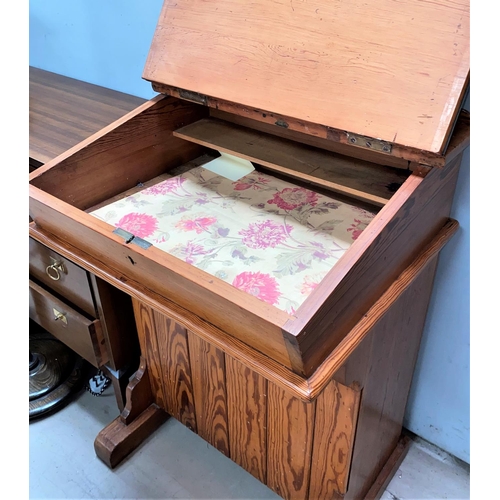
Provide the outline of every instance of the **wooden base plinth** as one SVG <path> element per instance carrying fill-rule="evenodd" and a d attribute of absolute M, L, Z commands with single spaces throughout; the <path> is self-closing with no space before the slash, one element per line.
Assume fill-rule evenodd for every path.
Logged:
<path fill-rule="evenodd" d="M 134 421 L 129 424 L 125 424 L 120 416 L 114 420 L 97 435 L 94 444 L 94 448 L 97 455 L 106 465 L 112 469 L 118 465 L 169 418 L 169 415 L 155 404 L 151 404 L 148 408 L 141 413 Z"/>
<path fill-rule="evenodd" d="M 401 464 L 408 453 L 411 442 L 411 438 L 407 435 L 403 434 L 393 452 L 387 461 L 368 492 L 364 500 L 379 500 Z"/>

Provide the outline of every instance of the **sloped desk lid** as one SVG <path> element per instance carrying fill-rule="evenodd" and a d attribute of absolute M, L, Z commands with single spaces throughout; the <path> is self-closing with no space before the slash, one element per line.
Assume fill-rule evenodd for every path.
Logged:
<path fill-rule="evenodd" d="M 377 139 L 408 148 L 439 154 L 444 152 L 468 85 L 469 77 L 469 0 L 165 0 L 142 77 L 150 81 L 324 126 L 340 131 Z"/>

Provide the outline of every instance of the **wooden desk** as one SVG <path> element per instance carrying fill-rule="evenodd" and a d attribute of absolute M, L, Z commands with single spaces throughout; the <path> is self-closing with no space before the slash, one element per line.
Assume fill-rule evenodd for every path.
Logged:
<path fill-rule="evenodd" d="M 138 345 L 131 304 L 130 297 L 64 257 L 50 246 L 30 237 L 30 318 L 79 355 L 97 368 L 103 369 L 112 380 L 119 408 L 123 410 L 126 385 L 132 372 L 138 367 Z M 30 108 L 29 115 L 30 137 L 29 166 L 30 172 L 55 158 L 143 103 L 143 99 L 35 68 L 30 67 Z M 30 418 L 48 410 L 48 405 L 56 405 L 53 397 L 48 403 L 46 398 L 40 398 L 30 401 Z M 64 322 L 54 317 L 55 311 L 59 311 Z"/>
<path fill-rule="evenodd" d="M 366 16 L 365 9 L 337 10 L 327 2 L 295 8 L 284 2 L 254 2 L 250 13 L 242 2 L 228 2 L 199 22 L 207 2 L 197 2 L 194 10 L 185 2 L 165 3 L 144 74 L 160 94 L 30 175 L 30 236 L 131 297 L 141 352 L 141 364 L 127 386 L 125 410 L 96 437 L 95 452 L 109 467 L 116 467 L 171 415 L 287 500 L 379 498 L 407 448 L 402 431 L 403 418 L 440 251 L 458 229 L 458 222 L 449 218 L 462 154 L 469 142 L 469 117 L 458 109 L 469 77 L 466 62 L 457 67 L 453 53 L 468 52 L 468 35 L 459 49 L 453 16 L 467 13 L 432 4 L 436 16 L 419 13 L 419 23 L 407 28 L 413 19 L 412 2 L 405 2 L 405 17 Z M 365 204 L 371 202 L 373 219 L 365 224 L 357 214 L 343 236 L 350 243 L 333 267 L 311 287 L 303 272 L 315 258 L 323 261 L 323 245 L 312 236 L 307 238 L 308 255 L 289 222 L 293 217 L 309 228 L 334 230 L 343 219 L 335 211 L 345 202 L 365 217 Z M 219 151 L 252 161 L 257 172 L 228 190 L 224 180 L 194 169 Z M 235 209 L 233 218 L 243 225 L 219 224 L 217 200 L 225 200 L 224 210 L 243 197 L 252 214 Z M 307 290 L 305 301 L 291 300 L 278 309 L 276 278 L 295 275 L 281 290 Z M 283 242 L 279 263 L 265 255 L 252 261 L 248 249 L 276 247 Z M 181 242 L 157 223 L 156 215 L 172 221 L 180 213 L 176 228 L 183 232 Z M 338 42 L 323 36 L 327 14 L 344 37 Z M 422 94 L 426 103 L 445 112 L 436 115 L 419 106 L 418 125 L 411 124 L 417 115 L 406 104 L 422 103 Z M 350 52 L 359 39 L 360 60 L 339 60 L 342 43 Z M 153 205 L 135 192 L 158 195 L 160 205 L 154 215 L 140 209 Z M 332 198 L 320 206 L 313 184 L 330 189 Z M 212 257 L 217 266 L 195 265 L 194 254 Z M 373 43 L 390 50 L 374 65 Z M 398 27 L 398 38 L 385 38 L 387 21 Z M 312 225 L 309 215 L 328 214 L 324 224 Z M 229 259 L 211 250 L 219 245 L 232 250 Z M 250 195 L 259 183 L 265 197 L 257 201 Z M 439 139 L 421 148 L 423 135 Z M 194 234 L 202 234 L 208 246 L 197 245 Z M 416 72 L 425 80 L 425 85 L 413 85 Z M 252 239 L 267 232 L 264 246 Z M 438 106 L 438 89 L 448 104 Z M 284 218 L 276 223 L 269 218 L 278 212 Z M 117 204 L 124 202 L 128 210 L 119 214 Z M 171 250 L 160 247 L 166 240 L 175 245 Z M 290 260 L 289 248 L 302 250 Z M 229 280 L 225 267 L 237 270 Z M 419 66 L 408 72 L 407 60 Z M 286 188 L 274 184 L 277 180 L 289 182 Z M 178 177 L 179 168 L 193 178 Z M 284 46 L 268 41 L 276 36 Z M 210 194 L 200 191 L 210 183 Z"/>
<path fill-rule="evenodd" d="M 29 94 L 29 145 L 30 171 L 51 160 L 143 103 L 144 99 L 32 67 L 30 67 L 29 73 L 30 79 Z"/>

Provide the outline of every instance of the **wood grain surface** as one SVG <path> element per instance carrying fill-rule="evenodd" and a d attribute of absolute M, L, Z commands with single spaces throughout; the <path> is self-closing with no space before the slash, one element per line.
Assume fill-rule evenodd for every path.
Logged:
<path fill-rule="evenodd" d="M 267 485 L 282 497 L 288 499 L 307 499 L 308 497 L 313 436 L 314 431 L 315 403 L 305 403 L 294 397 L 274 384 L 269 382 L 268 391 L 268 420 L 267 424 L 268 442 L 267 467 Z"/>
<path fill-rule="evenodd" d="M 352 161 L 356 159 L 374 163 L 379 165 L 388 166 L 404 170 L 408 169 L 408 161 L 397 157 L 370 149 L 353 146 L 352 144 L 345 144 L 333 141 L 328 139 L 325 131 L 325 137 L 322 137 L 320 131 L 315 129 L 313 134 L 311 130 L 302 130 L 297 123 L 298 131 L 293 127 L 282 127 L 275 124 L 276 120 L 269 120 L 268 115 L 257 114 L 256 110 L 246 110 L 246 113 L 239 109 L 240 115 L 233 112 L 224 111 L 218 107 L 210 107 L 209 113 L 211 117 L 220 119 L 259 131 L 267 133 L 284 138 L 332 152 L 348 157 Z"/>
<path fill-rule="evenodd" d="M 212 118 L 206 118 L 173 131 L 174 136 L 182 138 L 210 148 L 236 156 L 267 167 L 273 171 L 279 172 L 304 181 L 327 188 L 332 191 L 380 206 L 384 206 L 394 193 L 395 189 L 390 186 L 400 186 L 408 175 L 399 170 L 387 169 L 367 163 L 362 164 L 320 149 L 304 145 L 298 142 L 281 138 Z"/>
<path fill-rule="evenodd" d="M 203 148 L 173 137 L 171 132 L 186 123 L 202 118 L 207 112 L 203 107 L 174 99 L 158 96 L 138 107 L 123 117 L 110 124 L 63 153 L 31 174 L 30 179 L 34 184 L 79 208 L 84 210 L 135 186 L 199 156 Z"/>
<path fill-rule="evenodd" d="M 354 0 L 347 2 L 334 2 L 323 0 L 289 0 L 242 2 L 227 0 L 197 1 L 169 0 L 164 2 L 143 74 L 145 79 L 237 103 L 249 108 L 256 108 L 327 126 L 335 130 L 350 132 L 432 152 L 442 152 L 468 83 L 469 67 L 469 0 L 404 1 L 386 0 L 370 3 Z"/>
<path fill-rule="evenodd" d="M 147 371 L 150 382 L 153 402 L 163 409 L 166 409 L 166 399 L 163 388 L 161 363 L 156 334 L 156 324 L 155 326 L 153 311 L 142 303 L 133 299 L 133 304 L 135 320 L 137 328 L 141 351 L 141 354 L 147 362 Z"/>
<path fill-rule="evenodd" d="M 97 368 L 106 363 L 108 359 L 108 354 L 105 348 L 105 343 L 100 325 L 100 320 L 89 317 L 78 311 L 42 286 L 29 279 L 29 317 L 43 328 Z M 63 314 L 59 319 L 56 314 Z"/>
<path fill-rule="evenodd" d="M 364 351 L 365 359 L 352 357 L 347 362 L 347 370 L 357 381 L 363 389 L 357 426 L 356 441 L 353 452 L 352 469 L 358 471 L 350 479 L 346 500 L 356 500 L 363 497 L 374 482 L 395 449 L 401 436 L 404 415 L 415 365 L 418 353 L 427 309 L 434 278 L 438 258 L 436 254 L 418 276 L 380 320 L 372 328 L 365 340 L 370 348 Z"/>
<path fill-rule="evenodd" d="M 442 169 L 433 169 L 424 179 L 412 174 L 403 185 L 375 217 L 367 228 L 340 259 L 329 273 L 317 286 L 313 294 L 309 295 L 297 311 L 297 319 L 290 320 L 283 329 L 296 334 L 304 361 L 304 373 L 309 376 L 340 341 L 348 333 L 380 296 L 445 225 L 450 213 L 461 159 L 461 154 Z M 314 330 L 315 336 L 303 335 Z"/>
<path fill-rule="evenodd" d="M 408 452 L 412 442 L 411 438 L 403 433 L 396 447 L 379 474 L 377 478 L 363 500 L 379 500 L 383 495 L 387 487 L 391 481 L 394 475 L 394 471 L 397 470 L 405 458 Z"/>
<path fill-rule="evenodd" d="M 230 458 L 266 485 L 267 479 L 267 422 L 268 400 L 267 396 L 268 386 L 267 380 L 249 368 L 229 356 L 226 356 L 226 376 L 228 407 L 228 418 L 230 442 Z"/>
<path fill-rule="evenodd" d="M 311 477 L 309 493 L 309 499 L 324 498 L 335 498 L 335 494 L 345 494 L 347 490 L 356 430 L 358 413 L 361 396 L 361 390 L 347 387 L 332 380 L 318 398 L 316 402 L 316 412 L 314 430 L 314 441 L 311 468 Z"/>
<path fill-rule="evenodd" d="M 120 414 L 121 422 L 127 425 L 131 423 L 145 410 L 154 402 L 151 387 L 152 382 L 150 379 L 146 361 L 144 357 L 141 357 L 139 367 L 127 385 L 126 390 L 126 402 Z"/>
<path fill-rule="evenodd" d="M 139 446 L 166 421 L 169 417 L 167 413 L 155 404 L 152 404 L 129 424 L 124 424 L 119 415 L 99 433 L 94 442 L 94 447 L 97 457 L 105 463 L 109 468 L 113 469 L 118 465 L 134 450 Z"/>
<path fill-rule="evenodd" d="M 29 274 L 58 294 L 81 309 L 90 316 L 96 316 L 96 309 L 94 303 L 94 299 L 90 284 L 90 277 L 88 272 L 62 256 L 48 247 L 39 243 L 30 237 L 29 242 Z M 56 267 L 56 271 L 48 268 L 54 264 L 61 267 Z"/>
<path fill-rule="evenodd" d="M 305 403 L 291 391 L 281 387 L 194 333 L 186 330 L 169 317 L 145 305 L 135 308 L 142 315 L 137 318 L 139 330 L 144 322 L 144 316 L 153 317 L 156 330 L 144 330 L 141 334 L 155 339 L 147 339 L 145 345 L 156 344 L 160 347 L 161 372 L 153 371 L 158 380 L 152 381 L 152 387 L 162 385 L 165 398 L 165 410 L 285 499 L 300 499 L 338 498 L 347 493 L 361 397 L 361 386 L 355 382 L 350 387 L 331 379 L 315 401 Z M 148 364 L 157 365 L 156 353 L 148 349 L 141 361 L 141 367 L 127 389 L 128 397 L 126 409 L 121 416 L 123 423 L 131 424 L 130 415 L 143 411 L 150 393 L 146 390 L 137 392 L 139 383 L 148 383 Z M 377 362 L 369 355 L 364 361 L 368 367 Z M 383 386 L 388 382 L 383 377 L 377 380 Z M 185 360 L 185 352 L 189 352 L 189 360 Z M 402 403 L 406 395 L 397 399 Z"/>
<path fill-rule="evenodd" d="M 231 335 L 200 319 L 196 314 L 180 307 L 138 281 L 131 280 L 90 255 L 32 224 L 30 226 L 30 235 L 43 243 L 50 241 L 57 251 L 71 259 L 130 295 L 145 308 L 146 314 L 143 327 L 138 326 L 142 353 L 149 344 L 143 344 L 144 335 L 151 324 L 147 320 L 149 313 L 147 308 L 153 308 L 183 324 L 197 335 L 227 354 L 302 400 L 308 402 L 315 400 L 328 384 L 332 376 L 341 382 L 349 385 L 359 377 L 359 371 L 345 370 L 346 360 L 359 360 L 358 366 L 366 366 L 364 356 L 359 357 L 360 347 L 366 345 L 366 338 L 373 327 L 386 313 L 400 296 L 413 282 L 456 232 L 458 228 L 458 222 L 450 219 L 436 237 L 386 291 L 352 330 L 309 378 L 301 376 L 235 338 Z M 142 316 L 136 313 L 136 321 Z"/>
<path fill-rule="evenodd" d="M 156 311 L 153 311 L 156 329 L 154 333 L 157 339 L 161 369 L 161 381 L 163 385 L 165 397 L 165 410 L 190 429 L 197 432 L 193 390 L 191 379 L 191 367 L 188 350 L 187 331 L 182 325 Z"/>
<path fill-rule="evenodd" d="M 268 117 L 247 108 L 239 108 L 232 106 L 233 112 L 224 111 L 219 107 L 211 107 L 209 111 L 211 117 L 237 124 L 258 131 L 284 138 L 339 154 L 349 159 L 351 163 L 357 159 L 384 166 L 406 170 L 421 164 L 439 168 L 443 167 L 461 153 L 470 143 L 470 112 L 464 109 L 460 111 L 449 143 L 444 154 L 438 155 L 415 150 L 405 149 L 400 150 L 395 146 L 390 154 L 370 149 L 355 146 L 351 143 L 336 142 L 328 138 L 328 128 L 323 135 L 321 127 L 315 127 L 314 132 L 303 124 L 297 123 L 295 127 L 290 126 L 285 128 L 277 125 Z"/>
<path fill-rule="evenodd" d="M 227 395 L 225 377 L 225 353 L 188 330 L 190 362 L 198 432 L 199 435 L 226 456 L 230 456 L 229 445 L 227 411 Z"/>
<path fill-rule="evenodd" d="M 210 108 L 211 116 L 218 116 L 220 112 L 235 118 L 228 121 L 236 123 L 243 121 L 257 122 L 261 124 L 253 128 L 258 129 L 263 128 L 280 137 L 287 137 L 287 132 L 299 133 L 305 140 L 298 141 L 307 144 L 327 141 L 328 145 L 320 146 L 327 150 L 380 164 L 405 169 L 409 162 L 440 168 L 453 158 L 448 158 L 448 148 L 441 152 L 432 152 L 393 143 L 388 153 L 382 149 L 364 146 L 362 140 L 352 143 L 352 138 L 348 132 L 337 130 L 327 126 L 318 124 L 239 104 L 203 95 L 202 103 Z M 168 85 L 152 82 L 153 89 L 159 93 L 200 104 L 200 99 L 192 100 L 180 89 Z M 460 109 L 457 122 L 453 130 L 454 136 L 458 127 L 463 128 L 465 124 L 459 118 L 466 110 Z M 466 148 L 469 140 L 465 138 L 464 145 L 459 148 L 460 151 Z M 450 138 L 449 147 L 451 147 L 452 140 Z"/>
<path fill-rule="evenodd" d="M 40 69 L 30 66 L 29 71 L 29 157 L 39 165 L 46 163 L 137 107 L 146 101 L 144 99 Z"/>
<path fill-rule="evenodd" d="M 131 297 L 112 285 L 89 272 L 89 278 L 92 285 L 96 306 L 101 324 L 107 352 L 109 353 L 107 365 L 113 370 L 135 371 L 138 367 L 140 350 L 132 304 Z"/>

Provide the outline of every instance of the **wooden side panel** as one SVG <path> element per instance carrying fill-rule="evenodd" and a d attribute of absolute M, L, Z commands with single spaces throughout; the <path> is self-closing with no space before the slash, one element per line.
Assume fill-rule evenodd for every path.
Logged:
<path fill-rule="evenodd" d="M 166 401 L 162 383 L 163 375 L 161 367 L 160 356 L 156 339 L 156 328 L 153 310 L 133 297 L 132 301 L 142 357 L 146 360 L 151 385 L 151 389 L 155 403 L 162 409 L 166 409 Z"/>
<path fill-rule="evenodd" d="M 188 338 L 194 400 L 195 404 L 198 435 L 204 439 L 225 455 L 229 457 L 229 443 L 227 413 L 227 405 L 225 375 L 225 361 L 223 352 L 194 334 L 188 330 Z"/>
<path fill-rule="evenodd" d="M 131 302 L 131 297 L 118 289 L 92 274 L 90 274 L 90 279 L 94 290 L 97 309 L 102 323 L 103 333 L 107 349 L 109 353 L 109 359 L 108 363 L 111 368 L 115 370 L 121 370 L 127 368 L 132 365 L 137 368 L 139 361 L 139 344 L 133 316 L 133 310 Z"/>
<path fill-rule="evenodd" d="M 334 498 L 338 494 L 345 494 L 347 488 L 356 428 L 361 392 L 337 383 L 332 380 L 316 401 L 316 409 L 313 452 L 311 466 L 311 477 L 309 495 L 310 499 L 327 498 Z"/>
<path fill-rule="evenodd" d="M 346 369 L 349 379 L 356 379 L 363 387 L 350 478 L 346 499 L 362 499 L 397 445 L 402 429 L 402 424 L 410 386 L 418 353 L 437 261 L 437 255 L 382 319 L 375 325 L 369 335 L 358 348 L 364 351 L 364 363 L 359 363 L 360 359 L 352 355 L 347 362 Z"/>
<path fill-rule="evenodd" d="M 309 486 L 315 407 L 315 403 L 304 403 L 272 383 L 268 383 L 268 409 L 267 438 L 268 444 L 267 467 L 267 485 L 278 494 L 286 499 L 307 499 Z"/>
<path fill-rule="evenodd" d="M 192 383 L 186 329 L 173 320 L 153 310 L 153 315 L 156 328 L 156 338 L 161 366 L 161 373 L 165 397 L 165 404 L 164 409 L 171 415 L 190 429 L 197 432 Z"/>
<path fill-rule="evenodd" d="M 443 169 L 434 169 L 423 180 L 412 174 L 387 205 L 378 213 L 369 226 L 338 261 L 334 269 L 321 282 L 300 307 L 297 313 L 298 318 L 287 323 L 283 329 L 296 334 L 304 363 L 304 373 L 309 376 L 338 343 L 342 340 L 373 304 L 415 257 L 438 233 L 447 221 L 452 203 L 461 160 L 461 155 Z"/>
<path fill-rule="evenodd" d="M 267 390 L 268 382 L 263 377 L 226 354 L 226 372 L 228 415 L 230 445 L 230 458 L 266 485 L 267 475 L 266 431 L 267 423 Z"/>
<path fill-rule="evenodd" d="M 31 182 L 41 189 L 74 206 L 84 210 L 135 186 L 199 156 L 202 152 L 203 148 L 172 136 L 172 131 L 189 122 L 199 119 L 209 113 L 205 108 L 185 101 L 157 96 L 83 141 L 34 172 L 31 177 Z"/>

